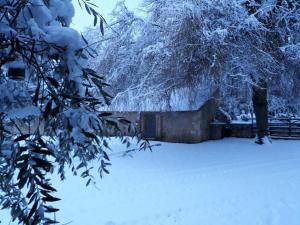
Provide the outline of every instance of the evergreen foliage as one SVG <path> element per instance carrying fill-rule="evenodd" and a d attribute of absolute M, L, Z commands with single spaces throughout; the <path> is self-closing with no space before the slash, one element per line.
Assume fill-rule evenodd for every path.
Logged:
<path fill-rule="evenodd" d="M 109 113 L 100 113 L 100 108 L 110 103 L 112 97 L 108 92 L 109 88 L 105 78 L 87 66 L 87 57 L 96 55 L 85 38 L 69 26 L 74 14 L 74 9 L 71 0 L 0 0 L 0 7 L 0 93 L 0 203 L 2 209 L 10 209 L 12 220 L 28 225 L 57 223 L 52 215 L 59 210 L 52 205 L 60 199 L 55 195 L 56 189 L 51 185 L 50 174 L 57 172 L 63 181 L 65 177 L 65 169 L 70 167 L 73 173 L 87 179 L 87 185 L 94 182 L 95 178 L 90 174 L 89 162 L 93 160 L 99 160 L 99 170 L 100 176 L 108 172 L 110 161 L 108 153 L 109 147 L 104 135 L 108 125 L 118 127 L 119 122 L 129 123 L 124 119 L 119 120 L 113 119 Z M 81 7 L 94 17 L 94 25 L 98 24 L 103 35 L 105 21 L 97 11 L 95 6 L 88 0 L 79 0 Z M 128 143 L 128 139 L 124 138 L 123 143 Z M 144 142 L 141 148 L 147 146 Z"/>

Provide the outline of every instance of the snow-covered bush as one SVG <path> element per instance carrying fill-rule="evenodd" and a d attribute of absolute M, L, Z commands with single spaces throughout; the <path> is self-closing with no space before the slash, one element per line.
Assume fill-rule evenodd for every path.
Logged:
<path fill-rule="evenodd" d="M 2 209 L 10 209 L 12 219 L 25 224 L 51 224 L 56 222 L 51 219 L 50 215 L 58 210 L 50 205 L 59 199 L 52 195 L 56 190 L 52 187 L 48 174 L 53 173 L 55 167 L 63 180 L 65 167 L 70 167 L 75 175 L 80 171 L 81 176 L 88 179 L 87 184 L 95 181 L 90 174 L 88 164 L 91 160 L 99 159 L 99 174 L 108 173 L 106 168 L 109 164 L 109 159 L 106 151 L 108 147 L 103 135 L 106 124 L 116 124 L 115 120 L 109 120 L 109 114 L 99 114 L 99 109 L 110 102 L 111 97 L 107 92 L 104 77 L 87 67 L 86 58 L 93 53 L 86 40 L 76 31 L 69 27 L 75 12 L 71 0 L 0 0 L 0 7 L 0 135 L 0 202 Z M 94 17 L 95 24 L 100 21 L 100 28 L 103 34 L 103 18 L 95 10 L 93 5 L 87 0 L 79 0 L 80 5 Z"/>

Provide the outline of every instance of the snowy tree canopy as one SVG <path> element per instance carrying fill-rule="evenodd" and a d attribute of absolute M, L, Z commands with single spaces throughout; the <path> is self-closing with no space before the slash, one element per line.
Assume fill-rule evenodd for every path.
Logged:
<path fill-rule="evenodd" d="M 128 10 L 123 3 L 118 4 L 116 20 L 111 22 L 111 28 L 101 40 L 101 44 L 96 49 L 100 52 L 106 52 L 90 62 L 94 69 L 103 72 L 113 85 L 116 97 L 110 109 L 127 110 L 183 110 L 198 109 L 215 88 L 220 87 L 222 100 L 228 111 L 244 103 L 249 102 L 245 106 L 249 105 L 250 97 L 251 74 L 256 78 L 261 77 L 271 83 L 270 88 L 272 109 L 277 110 L 288 104 L 294 109 L 300 109 L 300 105 L 297 101 L 299 82 L 298 50 L 299 40 L 299 2 L 294 0 L 270 1 L 239 0 L 229 1 L 206 0 L 202 1 L 188 0 L 180 1 L 174 0 L 164 1 L 144 0 L 142 8 L 146 13 L 146 17 L 140 18 Z M 131 19 L 126 21 L 126 27 L 122 22 L 129 14 Z M 280 97 L 276 94 L 280 88 Z M 93 41 L 96 37 L 90 37 Z M 279 84 L 275 86 L 272 82 Z"/>

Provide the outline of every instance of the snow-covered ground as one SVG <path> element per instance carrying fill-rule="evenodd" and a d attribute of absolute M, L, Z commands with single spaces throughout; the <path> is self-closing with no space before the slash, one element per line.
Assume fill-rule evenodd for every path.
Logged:
<path fill-rule="evenodd" d="M 152 152 L 142 152 L 134 153 L 132 157 L 112 157 L 113 165 L 110 169 L 111 173 L 97 183 L 98 190 L 93 186 L 85 187 L 85 183 L 80 177 L 68 177 L 67 181 L 61 183 L 57 180 L 54 185 L 59 189 L 58 195 L 64 199 L 57 205 L 62 209 L 56 216 L 63 224 L 80 225 L 300 225 L 300 141 L 274 141 L 272 145 L 266 146 L 255 145 L 251 139 L 231 139 L 218 140 L 191 145 L 163 143 Z M 122 151 L 123 147 L 114 141 L 112 145 L 115 151 Z"/>

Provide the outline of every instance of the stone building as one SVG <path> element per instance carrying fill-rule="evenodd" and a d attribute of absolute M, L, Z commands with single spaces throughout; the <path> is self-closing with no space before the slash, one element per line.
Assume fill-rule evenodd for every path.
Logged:
<path fill-rule="evenodd" d="M 145 139 L 181 143 L 198 143 L 210 139 L 211 135 L 210 128 L 210 124 L 214 119 L 217 109 L 217 102 L 216 98 L 212 97 L 205 102 L 198 110 L 190 111 L 180 111 L 158 112 L 112 112 L 113 116 L 118 117 L 123 117 L 130 121 L 134 125 L 136 133 L 141 135 Z M 126 126 L 120 126 L 122 135 L 135 135 L 134 130 L 130 129 L 128 130 Z"/>

